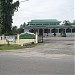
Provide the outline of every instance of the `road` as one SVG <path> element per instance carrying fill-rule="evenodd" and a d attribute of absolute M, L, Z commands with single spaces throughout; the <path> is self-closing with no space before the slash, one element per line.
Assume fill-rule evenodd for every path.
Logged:
<path fill-rule="evenodd" d="M 45 41 L 46 43 L 39 45 L 33 48 L 22 49 L 21 51 L 21 49 L 14 51 L 15 50 L 9 51 L 0 51 L 0 75 L 75 75 L 74 71 L 75 69 L 74 70 L 75 65 L 74 64 L 75 60 L 74 56 L 75 58 L 74 47 L 74 38 L 68 39 L 70 38 L 63 39 L 65 38 L 46 38 Z M 62 40 L 59 40 L 60 39 Z"/>

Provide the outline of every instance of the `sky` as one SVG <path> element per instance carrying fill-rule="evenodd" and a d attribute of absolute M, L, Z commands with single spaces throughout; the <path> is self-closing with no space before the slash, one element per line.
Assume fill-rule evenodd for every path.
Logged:
<path fill-rule="evenodd" d="M 56 19 L 60 21 L 69 20 L 69 21 L 73 21 L 74 19 L 74 4 L 75 0 L 31 0 L 27 1 L 23 0 L 19 0 L 21 2 L 18 10 L 18 11 L 14 13 L 13 20 L 13 24 L 11 25 L 15 26 L 15 25 L 19 27 L 19 26 L 25 22 L 27 23 L 28 22 L 34 19 Z M 14 2 L 18 0 L 14 0 L 13 0 Z M 24 2 L 21 1 L 26 1 Z"/>

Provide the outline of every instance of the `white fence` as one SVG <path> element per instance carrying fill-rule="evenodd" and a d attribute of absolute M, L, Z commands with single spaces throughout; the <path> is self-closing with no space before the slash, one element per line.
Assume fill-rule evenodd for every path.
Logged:
<path fill-rule="evenodd" d="M 0 40 L 1 40 L 12 39 L 10 40 L 15 39 L 15 36 L 0 36 Z"/>
<path fill-rule="evenodd" d="M 20 45 L 24 43 L 33 42 L 35 43 L 35 39 L 19 39 L 19 35 L 18 34 L 16 39 L 15 40 L 15 36 L 0 36 L 0 44 L 7 44 L 7 41 L 11 42 L 9 43 L 12 44 L 16 44 Z"/>

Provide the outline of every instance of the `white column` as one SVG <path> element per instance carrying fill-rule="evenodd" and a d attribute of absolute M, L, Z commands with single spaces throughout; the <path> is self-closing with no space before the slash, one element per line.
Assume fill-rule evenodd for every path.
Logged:
<path fill-rule="evenodd" d="M 51 27 L 50 29 L 50 36 L 51 34 Z"/>
<path fill-rule="evenodd" d="M 50 28 L 50 32 L 51 34 L 51 30 Z"/>
<path fill-rule="evenodd" d="M 17 42 L 19 45 L 19 36 L 21 35 L 17 34 Z"/>
<path fill-rule="evenodd" d="M 44 33 L 44 28 L 43 30 L 43 35 Z"/>
<path fill-rule="evenodd" d="M 3 44 L 5 44 L 4 38 L 4 34 L 3 33 L 2 38 Z"/>
<path fill-rule="evenodd" d="M 65 34 L 66 32 L 66 27 L 65 29 Z"/>
<path fill-rule="evenodd" d="M 44 29 L 42 29 L 43 31 L 43 37 L 44 35 Z"/>
<path fill-rule="evenodd" d="M 71 37 L 72 35 L 72 27 L 71 29 Z"/>
<path fill-rule="evenodd" d="M 59 27 L 58 29 L 58 34 L 59 32 Z"/>
<path fill-rule="evenodd" d="M 39 28 L 38 30 L 38 36 L 39 34 Z"/>
<path fill-rule="evenodd" d="M 35 35 L 35 42 L 37 45 L 38 41 L 38 30 L 36 30 Z"/>

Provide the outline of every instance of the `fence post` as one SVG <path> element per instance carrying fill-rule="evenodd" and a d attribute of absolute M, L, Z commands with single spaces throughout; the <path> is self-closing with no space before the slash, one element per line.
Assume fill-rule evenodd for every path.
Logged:
<path fill-rule="evenodd" d="M 2 36 L 2 40 L 3 44 L 5 44 L 4 33 Z"/>
<path fill-rule="evenodd" d="M 35 35 L 36 36 L 35 41 L 36 45 L 38 42 L 38 30 L 36 30 Z"/>
<path fill-rule="evenodd" d="M 19 45 L 19 36 L 21 35 L 17 34 L 17 42 Z"/>

